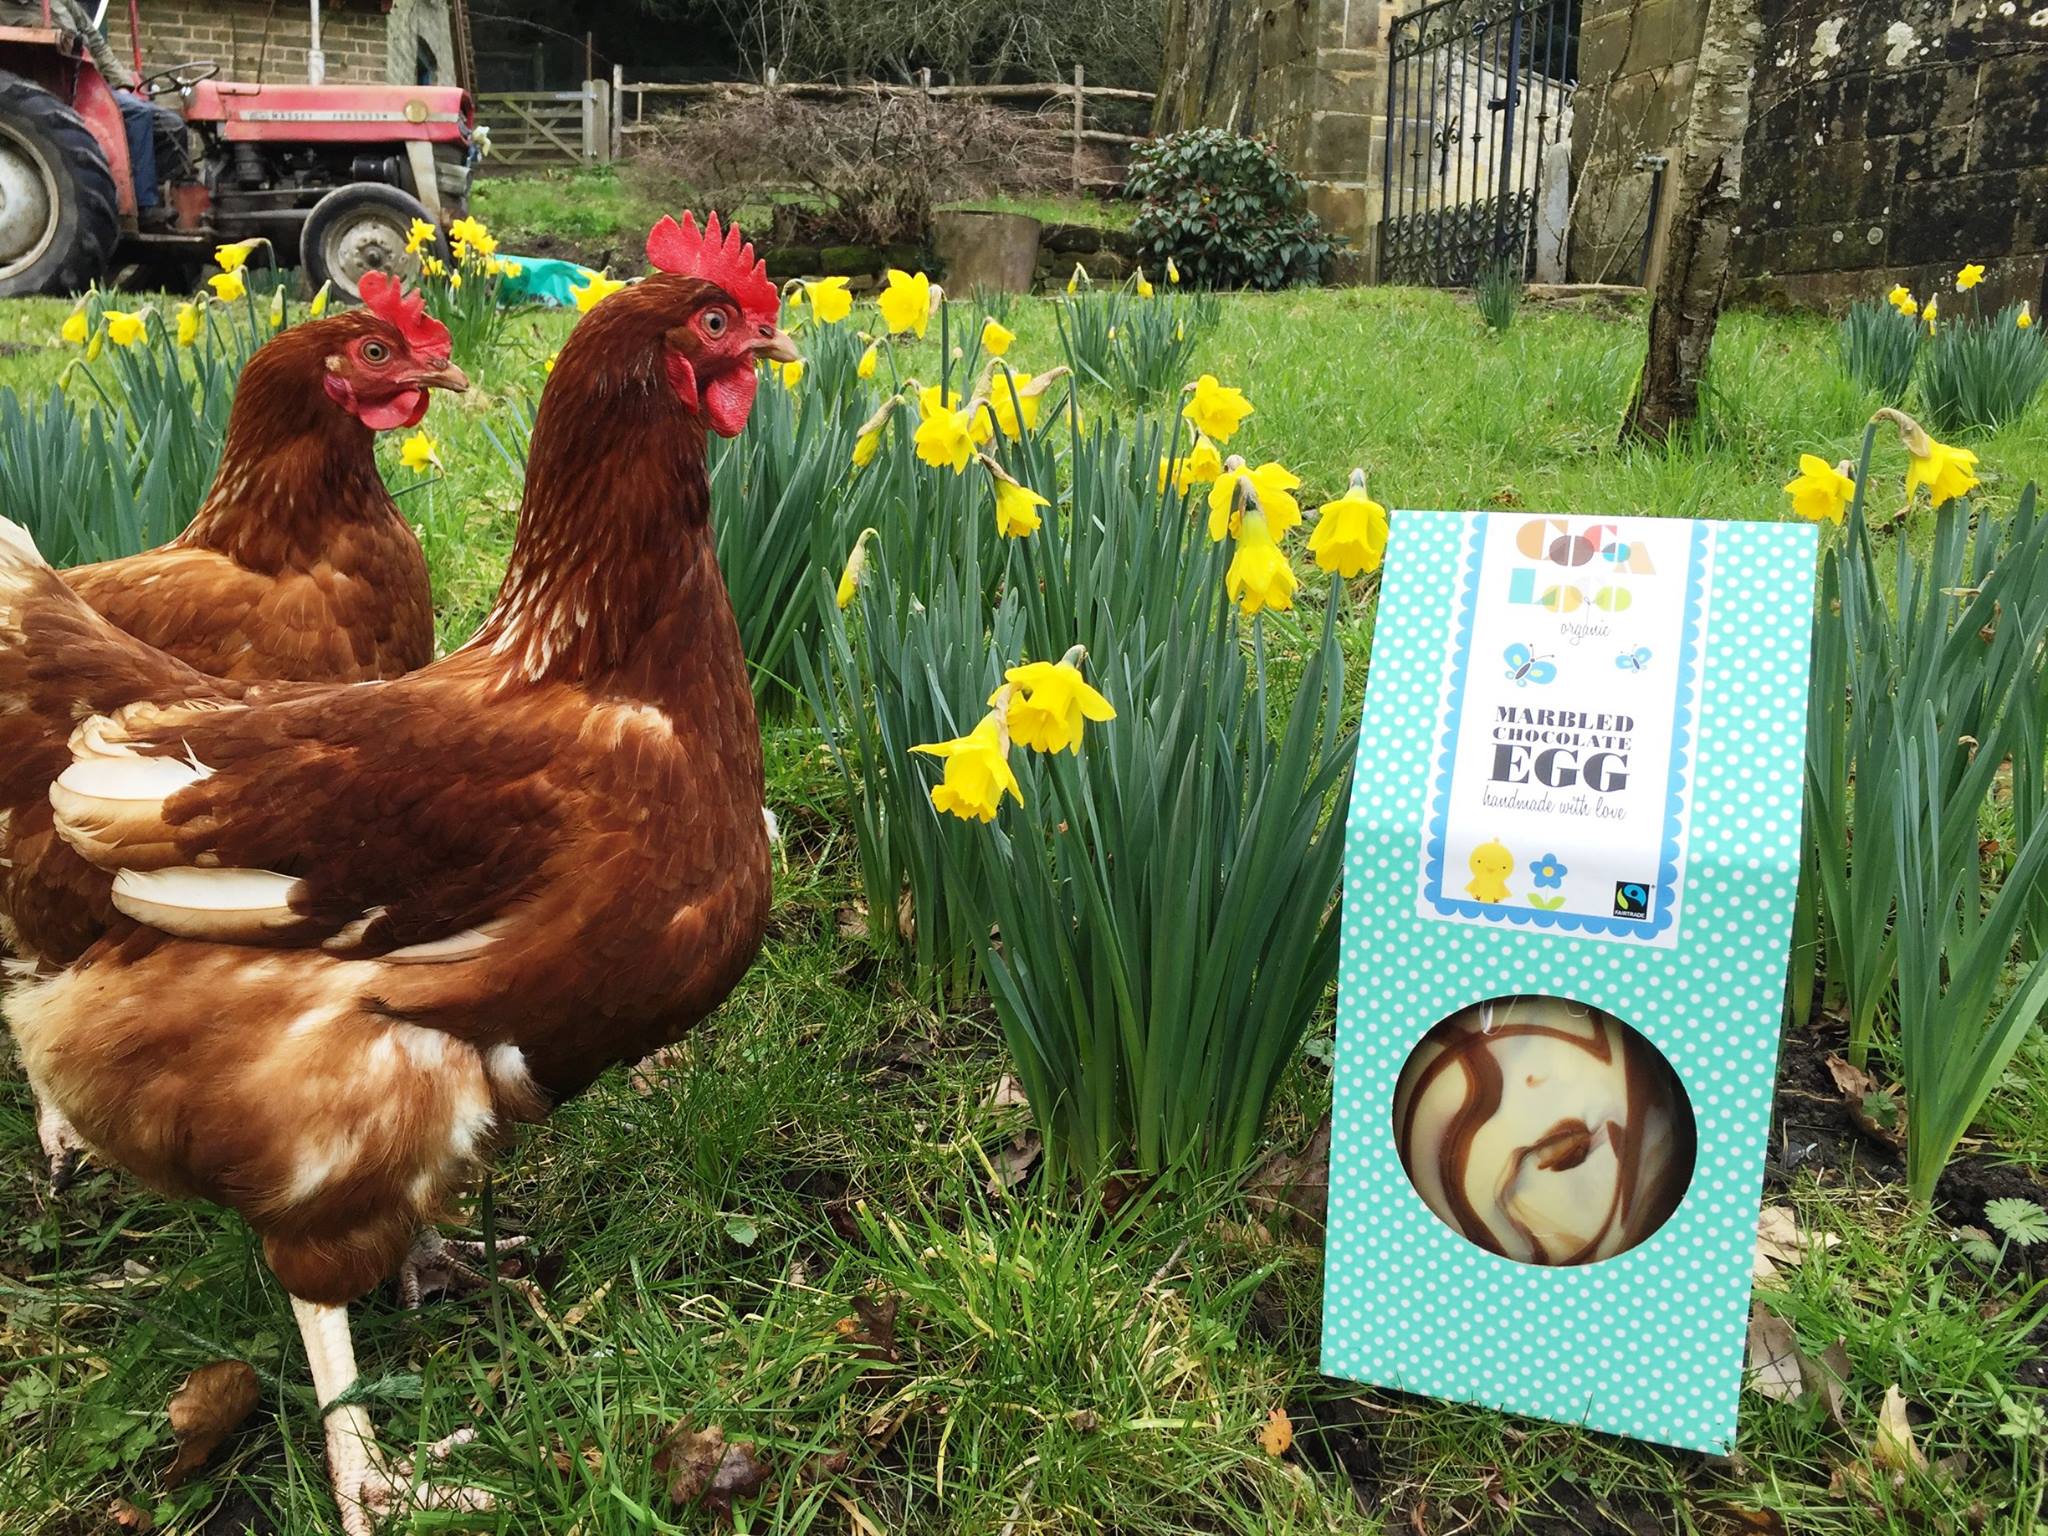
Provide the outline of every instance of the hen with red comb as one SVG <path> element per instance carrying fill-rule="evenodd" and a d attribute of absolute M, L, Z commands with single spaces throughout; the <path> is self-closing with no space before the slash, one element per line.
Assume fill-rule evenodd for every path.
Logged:
<path fill-rule="evenodd" d="M 652 228 L 645 247 L 649 262 L 659 271 L 696 277 L 717 285 L 738 303 L 748 318 L 759 324 L 773 324 L 779 313 L 779 293 L 750 242 L 745 242 L 735 224 L 722 231 L 717 211 L 709 213 L 705 227 L 700 231 L 691 212 L 685 210 L 680 221 L 666 215 Z"/>

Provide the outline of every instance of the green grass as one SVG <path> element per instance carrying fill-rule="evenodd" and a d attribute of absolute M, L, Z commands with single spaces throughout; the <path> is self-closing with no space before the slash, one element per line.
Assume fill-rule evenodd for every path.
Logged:
<path fill-rule="evenodd" d="M 964 200 L 947 207 L 1021 214 L 1036 219 L 1045 225 L 1078 224 L 1103 229 L 1120 231 L 1129 229 L 1137 217 L 1138 205 L 1128 201 L 1076 196 L 994 196 L 986 198 Z"/>
<path fill-rule="evenodd" d="M 1035 1183 L 991 1194 L 990 1170 L 1024 1115 L 989 1103 L 1007 1065 L 985 1002 L 938 1011 L 846 933 L 855 887 L 848 808 L 808 729 L 768 728 L 768 794 L 789 839 L 767 949 L 738 992 L 644 1097 L 618 1073 L 505 1152 L 491 1191 L 497 1230 L 534 1235 L 555 1274 L 544 1315 L 510 1289 L 405 1313 L 381 1295 L 355 1308 L 359 1352 L 389 1444 L 408 1445 L 476 1424 L 458 1471 L 505 1494 L 499 1530 L 605 1536 L 714 1529 L 709 1513 L 669 1507 L 651 1465 L 653 1444 L 678 1420 L 753 1441 L 776 1486 L 735 1511 L 741 1531 L 999 1533 L 1733 1531 L 1740 1511 L 1771 1510 L 1801 1536 L 2034 1529 L 2044 1492 L 2041 1432 L 2020 1420 L 2040 1401 L 2042 1296 L 2019 1279 L 1987 1274 L 1938 1223 L 1910 1219 L 1896 1193 L 1834 1174 L 1802 1176 L 1791 1196 L 1808 1226 L 1842 1235 L 1765 1293 L 1811 1354 L 1841 1339 L 1854 1368 L 1838 1426 L 1816 1402 L 1777 1404 L 1746 1393 L 1738 1457 L 1704 1458 L 1318 1379 L 1319 1254 L 1218 1188 L 1109 1216 Z M 1797 453 L 1848 454 L 1872 403 L 1838 381 L 1825 323 L 1734 314 L 1722 328 L 1707 423 L 1671 449 L 1617 451 L 1612 436 L 1642 350 L 1638 323 L 1528 306 L 1507 335 L 1487 339 L 1469 304 L 1445 295 L 1362 290 L 1232 299 L 1196 357 L 1258 406 L 1234 449 L 1287 462 L 1326 500 L 1356 463 L 1389 505 L 1779 517 Z M 27 1533 L 98 1533 L 110 1500 L 131 1499 L 176 1533 L 333 1528 L 296 1331 L 245 1227 L 210 1208 L 162 1203 L 106 1170 L 55 1200 L 38 1190 L 27 1090 L 9 1066 L 0 1092 L 0 1528 Z M 520 316 L 472 395 L 431 411 L 448 476 L 410 487 L 387 440 L 387 468 L 427 541 L 445 645 L 463 639 L 487 607 L 508 548 L 518 484 L 488 435 L 533 399 L 569 316 Z M 166 1495 L 166 1397 L 192 1368 L 227 1355 L 249 1360 L 265 1381 L 260 1407 L 195 1483 Z M 2048 1163 L 2048 1049 L 2024 1049 L 1980 1128 L 1987 1151 Z M 58 379 L 60 302 L 0 304 L 1 384 L 39 393 Z M 1921 1448 L 1946 1469 L 1900 1482 L 1865 1473 L 1879 1402 L 1893 1383 L 1913 1402 Z M 2048 469 L 2048 416 L 2039 402 L 2022 423 L 1974 441 L 1997 504 Z M 1313 1041 L 1284 1087 L 1273 1143 L 1298 1143 L 1329 1103 L 1324 1041 Z M 870 1359 L 848 1333 L 856 1295 L 899 1297 L 895 1360 Z M 1013 358 L 1033 370 L 1056 360 L 1049 306 L 1018 303 Z M 1254 1438 L 1272 1407 L 1292 1415 L 1297 1449 L 1275 1462 Z M 1880 474 L 1904 468 L 1886 443 Z"/>

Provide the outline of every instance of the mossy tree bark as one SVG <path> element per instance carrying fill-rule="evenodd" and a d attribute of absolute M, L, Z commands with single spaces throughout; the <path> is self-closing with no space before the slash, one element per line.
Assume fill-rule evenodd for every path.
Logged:
<path fill-rule="evenodd" d="M 1753 79 L 1762 32 L 1759 0 L 1709 0 L 1677 175 L 1674 217 L 1650 318 L 1648 355 L 1623 424 L 1622 438 L 1661 441 L 1697 416 L 1699 390 L 1727 287 L 1741 181 L 1743 143 L 1749 120 Z"/>
<path fill-rule="evenodd" d="M 1165 47 L 1153 118 L 1153 132 L 1160 135 L 1198 126 L 1212 126 L 1248 133 L 1253 121 L 1253 97 L 1260 51 L 1261 5 L 1255 0 L 1167 0 L 1162 30 Z"/>

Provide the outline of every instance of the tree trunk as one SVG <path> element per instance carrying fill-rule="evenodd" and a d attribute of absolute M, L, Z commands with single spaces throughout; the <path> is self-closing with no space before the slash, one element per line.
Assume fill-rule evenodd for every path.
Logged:
<path fill-rule="evenodd" d="M 1155 136 L 1201 125 L 1250 133 L 1254 124 L 1254 89 L 1261 46 L 1259 0 L 1168 0 L 1162 30 L 1165 46 L 1152 124 Z"/>
<path fill-rule="evenodd" d="M 1733 232 L 1740 194 L 1743 144 L 1750 113 L 1752 84 L 1762 32 L 1759 0 L 1709 0 L 1681 151 L 1671 232 L 1650 317 L 1648 355 L 1622 429 L 1622 437 L 1661 441 L 1698 414 L 1698 393 L 1728 282 Z"/>

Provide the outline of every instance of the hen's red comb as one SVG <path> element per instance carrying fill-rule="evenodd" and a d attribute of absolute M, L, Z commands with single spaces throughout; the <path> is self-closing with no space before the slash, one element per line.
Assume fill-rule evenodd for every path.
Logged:
<path fill-rule="evenodd" d="M 400 331 L 409 348 L 423 354 L 446 357 L 451 349 L 450 334 L 442 323 L 426 314 L 423 296 L 419 292 L 406 293 L 400 281 L 381 271 L 373 270 L 364 274 L 359 283 L 359 291 L 365 307 Z"/>
<path fill-rule="evenodd" d="M 646 247 L 649 262 L 660 271 L 696 277 L 715 284 L 736 300 L 749 318 L 759 323 L 773 324 L 779 315 L 779 294 L 750 243 L 744 241 L 735 225 L 721 231 L 718 213 L 711 212 L 701 232 L 687 210 L 680 221 L 667 215 L 651 230 Z"/>

